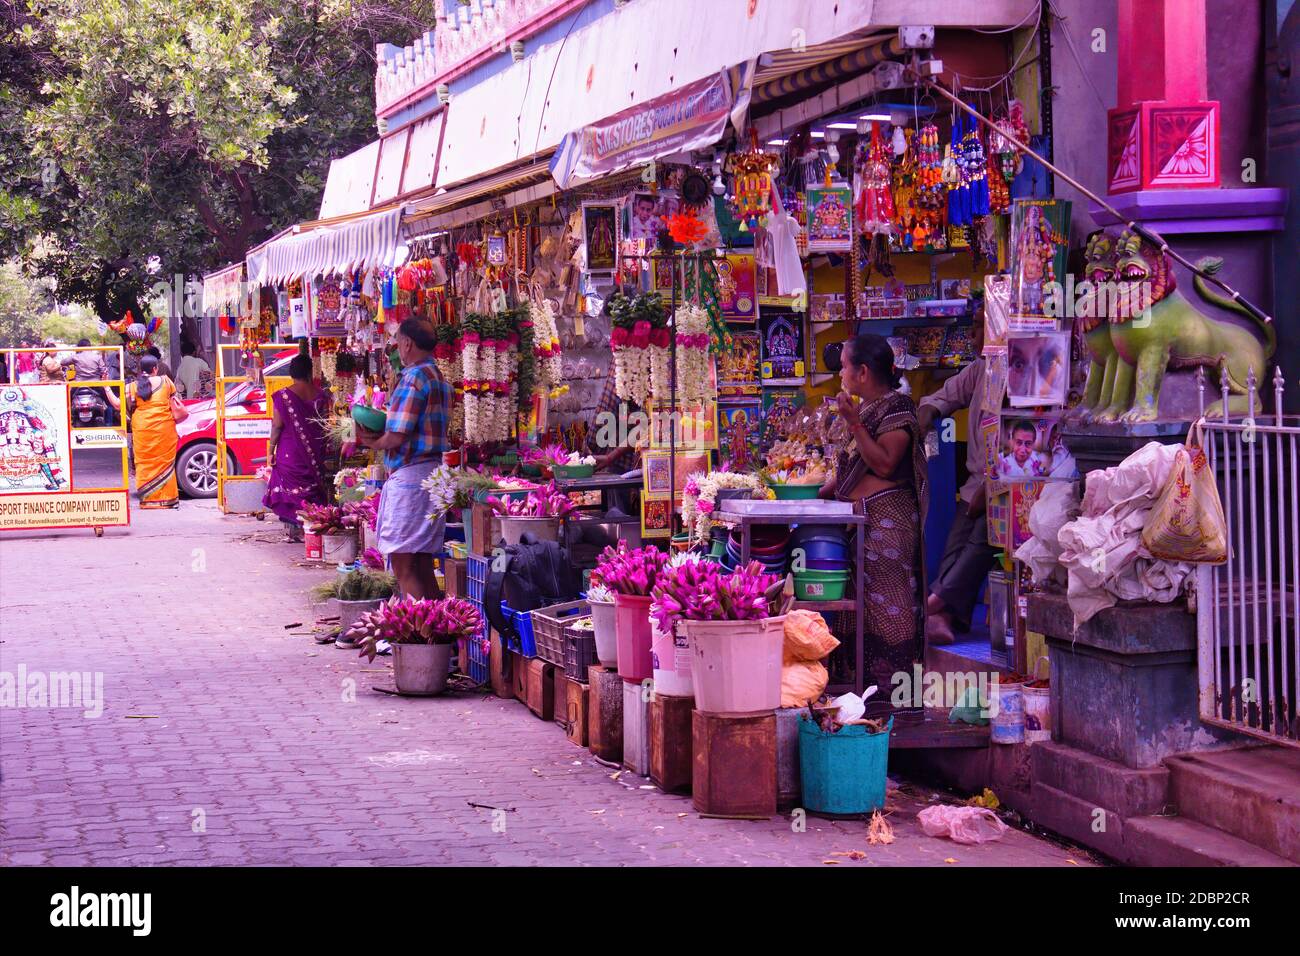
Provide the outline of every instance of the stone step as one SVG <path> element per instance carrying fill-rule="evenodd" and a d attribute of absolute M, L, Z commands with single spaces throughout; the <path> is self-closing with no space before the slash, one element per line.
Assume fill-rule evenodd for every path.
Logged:
<path fill-rule="evenodd" d="M 1145 816 L 1124 821 L 1125 860 L 1133 865 L 1179 867 L 1236 867 L 1252 866 L 1283 867 L 1296 865 L 1286 859 L 1222 831 L 1199 822 L 1178 816 Z"/>
<path fill-rule="evenodd" d="M 1171 796 L 1180 816 L 1217 829 L 1296 863 L 1300 863 L 1300 750 L 1286 746 L 1248 745 L 1225 750 L 1176 755 L 1165 759 L 1169 771 Z"/>
<path fill-rule="evenodd" d="M 1060 742 L 1046 741 L 1034 744 L 1031 749 L 1032 777 L 1035 782 L 1069 793 L 1090 804 L 1113 812 L 1124 818 L 1163 813 L 1169 808 L 1169 771 L 1166 767 L 1132 768 Z"/>

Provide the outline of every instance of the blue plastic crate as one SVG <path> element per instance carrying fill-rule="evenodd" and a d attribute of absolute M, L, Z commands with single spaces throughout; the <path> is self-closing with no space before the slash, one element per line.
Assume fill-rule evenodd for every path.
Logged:
<path fill-rule="evenodd" d="M 477 605 L 481 611 L 487 571 L 487 558 L 469 554 L 467 558 L 467 583 L 468 599 Z"/>
<path fill-rule="evenodd" d="M 502 601 L 501 606 L 502 613 L 513 622 L 518 638 L 514 639 L 507 639 L 506 643 L 509 648 L 529 658 L 537 656 L 531 612 L 519 612 L 511 609 Z"/>
<path fill-rule="evenodd" d="M 489 671 L 490 649 L 488 642 L 488 629 L 485 622 L 478 635 L 469 639 L 468 653 L 469 661 L 468 676 L 473 680 L 479 683 L 486 683 L 489 679 Z"/>

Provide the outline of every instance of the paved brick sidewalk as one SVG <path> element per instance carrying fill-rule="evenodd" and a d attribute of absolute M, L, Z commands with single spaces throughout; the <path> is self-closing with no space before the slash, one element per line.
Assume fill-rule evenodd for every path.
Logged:
<path fill-rule="evenodd" d="M 184 502 L 178 513 L 133 513 L 133 526 L 96 539 L 87 531 L 0 537 L 0 672 L 90 671 L 103 674 L 103 714 L 92 720 L 77 709 L 0 709 L 0 864 L 393 864 L 818 865 L 833 858 L 841 867 L 908 864 L 1067 866 L 1089 863 L 1087 857 L 1014 830 L 989 847 L 964 847 L 924 836 L 913 819 L 930 794 L 909 787 L 890 795 L 896 843 L 869 848 L 863 824 L 809 820 L 806 833 L 794 833 L 787 818 L 750 822 L 699 819 L 687 798 L 663 794 L 630 773 L 614 774 L 518 704 L 476 694 L 421 700 L 399 699 L 372 691 L 372 684 L 390 682 L 385 658 L 372 663 L 289 632 L 283 625 L 313 620 L 306 588 L 324 577 L 322 570 L 296 566 L 301 547 L 271 542 L 278 525 L 221 515 L 211 502 Z M 493 829 L 493 812 L 470 804 L 506 809 L 504 833 Z M 864 850 L 862 861 L 831 854 Z"/>

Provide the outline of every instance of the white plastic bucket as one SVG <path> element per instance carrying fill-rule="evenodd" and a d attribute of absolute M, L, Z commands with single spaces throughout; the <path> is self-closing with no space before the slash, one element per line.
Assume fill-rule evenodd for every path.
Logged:
<path fill-rule="evenodd" d="M 1024 740 L 1030 743 L 1050 740 L 1052 735 L 1050 711 L 1050 686 L 1032 687 L 1028 683 L 1023 686 L 1024 704 Z M 1047 657 L 1040 657 L 1035 667 L 1034 676 L 1038 680 L 1039 666 L 1047 661 Z"/>
<path fill-rule="evenodd" d="M 782 660 L 785 616 L 755 621 L 684 621 L 681 625 L 690 640 L 692 655 L 691 673 L 697 710 L 703 713 L 751 714 L 774 711 L 780 706 Z"/>
<path fill-rule="evenodd" d="M 590 605 L 593 619 L 593 629 L 598 659 L 601 665 L 608 668 L 617 668 L 617 657 L 616 604 L 591 601 Z"/>
<path fill-rule="evenodd" d="M 652 626 L 651 652 L 655 693 L 670 696 L 692 697 L 694 693 L 691 672 L 691 659 L 692 653 L 689 642 L 684 633 L 677 636 L 662 631 L 656 626 Z"/>
<path fill-rule="evenodd" d="M 326 534 L 321 537 L 322 547 L 322 560 L 329 563 L 338 563 L 349 564 L 356 560 L 358 549 L 357 537 L 355 533 L 348 533 L 344 534 Z"/>

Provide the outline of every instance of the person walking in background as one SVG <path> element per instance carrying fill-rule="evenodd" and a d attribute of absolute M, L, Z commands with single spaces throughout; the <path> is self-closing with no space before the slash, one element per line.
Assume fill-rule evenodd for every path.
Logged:
<path fill-rule="evenodd" d="M 38 380 L 38 374 L 36 354 L 30 351 L 14 353 L 14 366 L 12 370 L 14 379 L 18 385 L 36 384 Z M 23 342 L 22 349 L 29 349 L 34 346 L 31 342 Z"/>
<path fill-rule="evenodd" d="M 195 347 L 192 341 L 185 337 L 180 346 L 182 357 L 178 367 L 176 383 L 182 398 L 189 399 L 213 397 L 213 377 L 211 369 L 207 362 L 197 356 Z"/>
<path fill-rule="evenodd" d="M 983 309 L 980 305 L 974 316 L 972 335 L 976 358 L 956 375 L 948 379 L 940 390 L 922 399 L 919 406 L 919 418 L 922 432 L 928 432 L 940 418 L 964 408 L 968 410 L 966 457 L 967 479 L 960 489 L 960 503 L 946 542 L 938 573 L 927 599 L 927 641 L 931 644 L 948 644 L 955 640 L 954 630 L 968 631 L 979 592 L 994 563 L 996 552 L 988 543 L 984 472 L 986 468 L 984 440 L 978 407 L 983 398 L 986 368 L 982 352 L 984 337 Z"/>
<path fill-rule="evenodd" d="M 146 355 L 154 357 L 157 362 L 157 366 L 158 374 L 162 375 L 172 380 L 172 372 L 168 364 L 163 361 L 160 351 L 157 346 L 151 346 L 146 350 Z"/>
<path fill-rule="evenodd" d="M 42 346 L 46 351 L 37 354 L 38 384 L 66 384 L 67 379 L 61 362 L 57 354 L 57 345 L 54 340 L 50 339 L 44 342 Z"/>
<path fill-rule="evenodd" d="M 64 367 L 71 366 L 74 370 L 73 382 L 100 381 L 110 380 L 109 368 L 102 352 L 96 351 L 79 351 L 68 354 L 63 361 Z M 121 408 L 116 390 L 101 386 L 94 386 L 92 390 L 105 399 L 113 412 L 117 412 Z M 79 349 L 92 346 L 88 338 L 81 338 L 77 344 Z"/>
<path fill-rule="evenodd" d="M 136 380 L 127 386 L 126 407 L 132 435 L 136 480 L 136 493 L 142 509 L 177 508 L 179 495 L 175 472 L 178 439 L 173 401 L 177 391 L 169 377 L 159 374 L 157 357 L 146 355 L 140 361 L 140 372 Z"/>
<path fill-rule="evenodd" d="M 403 594 L 416 598 L 439 598 L 443 595 L 434 575 L 433 556 L 442 550 L 445 516 L 429 521 L 429 495 L 420 485 L 441 462 L 446 446 L 447 413 L 451 402 L 451 388 L 442 378 L 430 355 L 436 343 L 431 326 L 415 318 L 402 322 L 396 337 L 398 354 L 404 368 L 389 401 L 385 432 L 381 434 L 357 427 L 359 443 L 383 453 L 388 476 L 382 488 L 376 529 L 379 550 L 388 558 Z"/>
<path fill-rule="evenodd" d="M 285 527 L 288 541 L 302 541 L 303 533 L 297 514 L 307 503 L 323 504 L 326 500 L 324 488 L 324 467 L 327 449 L 327 438 L 322 422 L 329 416 L 331 397 L 312 382 L 312 362 L 309 356 L 300 354 L 291 360 L 289 367 L 292 384 L 275 392 L 272 399 L 272 426 L 269 451 L 271 474 L 263 504 L 275 513 Z"/>

